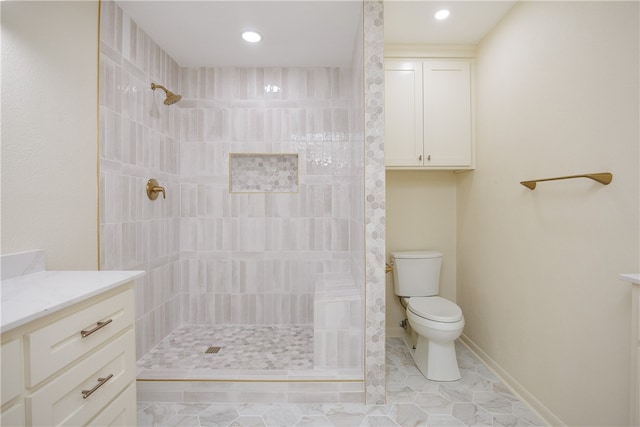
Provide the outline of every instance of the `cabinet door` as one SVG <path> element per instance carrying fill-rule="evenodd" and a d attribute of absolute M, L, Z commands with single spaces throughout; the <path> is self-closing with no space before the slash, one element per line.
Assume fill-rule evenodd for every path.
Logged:
<path fill-rule="evenodd" d="M 18 338 L 4 343 L 0 347 L 0 370 L 2 373 L 2 379 L 0 382 L 1 390 L 0 395 L 1 405 L 4 405 L 21 394 L 24 388 L 23 375 L 23 370 L 22 339 Z"/>
<path fill-rule="evenodd" d="M 471 82 L 470 63 L 466 61 L 444 60 L 423 61 L 424 95 L 424 166 L 471 166 L 472 159 Z"/>
<path fill-rule="evenodd" d="M 18 427 L 26 425 L 25 418 L 25 409 L 23 400 L 17 400 L 16 403 L 0 412 L 0 425 L 4 427 Z"/>
<path fill-rule="evenodd" d="M 385 166 L 423 166 L 423 98 L 422 62 L 398 61 L 385 61 Z"/>

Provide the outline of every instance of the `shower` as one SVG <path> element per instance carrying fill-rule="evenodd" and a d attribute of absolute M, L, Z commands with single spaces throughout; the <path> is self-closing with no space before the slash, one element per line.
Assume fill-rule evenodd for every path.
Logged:
<path fill-rule="evenodd" d="M 178 94 L 176 94 L 166 89 L 164 86 L 155 84 L 156 83 L 151 83 L 151 89 L 155 91 L 157 88 L 161 89 L 165 92 L 166 96 L 166 100 L 165 98 L 164 103 L 166 105 L 171 105 L 181 100 L 182 96 Z"/>
<path fill-rule="evenodd" d="M 345 57 L 307 60 L 292 53 L 274 64 L 272 56 L 259 56 L 255 48 L 241 60 L 220 56 L 210 63 L 175 59 L 188 48 L 169 54 L 129 16 L 123 8 L 147 3 L 105 1 L 101 5 L 105 22 L 101 58 L 101 123 L 104 149 L 101 153 L 101 256 L 105 270 L 145 269 L 147 276 L 136 284 L 139 310 L 136 314 L 139 394 L 152 389 L 160 377 L 178 388 L 197 381 L 200 390 L 217 388 L 221 382 L 230 387 L 270 384 L 267 398 L 288 399 L 289 385 L 294 400 L 297 388 L 321 381 L 321 392 L 350 402 L 363 400 L 365 352 L 365 285 L 364 138 L 365 134 L 363 8 L 359 2 L 344 2 L 351 17 Z M 315 8 L 328 8 L 326 16 L 335 16 L 343 2 L 295 2 L 288 6 L 297 8 L 296 18 L 314 22 Z M 157 114 L 155 94 L 120 93 L 120 84 L 164 90 L 165 106 L 180 101 L 180 107 Z M 167 198 L 152 205 L 141 191 L 152 173 L 167 188 Z M 207 9 L 198 15 L 219 16 L 208 9 L 220 7 L 225 20 L 236 16 L 229 11 L 243 2 L 197 2 Z M 110 24 L 109 18 L 122 16 L 123 28 Z M 111 47 L 121 41 L 135 51 Z M 154 81 L 166 83 L 180 92 L 180 96 Z M 152 2 L 161 9 L 165 2 Z M 140 13 L 139 20 L 151 15 Z"/>

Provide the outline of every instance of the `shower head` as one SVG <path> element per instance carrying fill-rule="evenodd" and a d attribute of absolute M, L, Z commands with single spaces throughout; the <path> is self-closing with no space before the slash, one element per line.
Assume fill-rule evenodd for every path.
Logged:
<path fill-rule="evenodd" d="M 167 105 L 171 105 L 181 100 L 182 96 L 174 93 L 166 89 L 164 86 L 151 83 L 151 89 L 154 90 L 158 88 L 162 89 L 164 91 L 166 95 L 166 99 L 164 100 L 164 104 Z"/>

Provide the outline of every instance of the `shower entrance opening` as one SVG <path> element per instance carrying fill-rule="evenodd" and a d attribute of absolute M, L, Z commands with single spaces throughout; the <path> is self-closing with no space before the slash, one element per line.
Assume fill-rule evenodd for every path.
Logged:
<path fill-rule="evenodd" d="M 146 270 L 146 275 L 136 282 L 136 329 L 139 400 L 183 399 L 189 400 L 292 402 L 301 399 L 311 401 L 358 402 L 364 401 L 365 321 L 365 248 L 364 35 L 362 2 L 293 1 L 132 2 L 106 0 L 100 1 L 100 249 L 102 270 Z M 204 16 L 231 22 L 234 16 L 253 14 L 257 23 L 274 15 L 283 29 L 282 16 L 294 16 L 297 29 L 304 20 L 330 31 L 319 40 L 306 42 L 298 55 L 293 44 L 284 50 L 292 53 L 279 65 L 249 62 L 256 46 L 222 46 L 221 52 L 247 52 L 241 63 L 181 65 L 176 57 L 202 43 L 202 39 L 174 51 L 164 32 L 154 34 L 153 18 L 163 16 L 182 19 L 199 7 L 193 26 Z M 350 56 L 335 58 L 314 52 L 313 59 L 324 58 L 321 65 L 300 59 L 335 34 L 343 34 L 334 48 L 348 46 Z M 164 197 L 148 198 L 144 186 L 154 178 Z M 352 17 L 347 31 L 338 31 L 335 17 Z M 218 40 L 231 41 L 231 35 L 206 39 L 212 50 Z M 287 36 L 287 43 L 303 39 L 300 33 Z M 226 27 L 207 22 L 208 29 Z"/>

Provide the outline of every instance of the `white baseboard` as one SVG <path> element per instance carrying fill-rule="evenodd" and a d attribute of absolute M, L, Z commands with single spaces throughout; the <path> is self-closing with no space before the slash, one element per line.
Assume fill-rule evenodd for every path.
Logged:
<path fill-rule="evenodd" d="M 528 405 L 535 414 L 549 426 L 567 426 L 559 418 L 529 392 L 495 361 L 478 346 L 466 335 L 462 334 L 459 340 L 494 373 L 512 393 L 518 397 L 520 401 Z"/>

